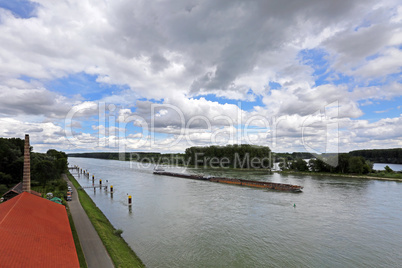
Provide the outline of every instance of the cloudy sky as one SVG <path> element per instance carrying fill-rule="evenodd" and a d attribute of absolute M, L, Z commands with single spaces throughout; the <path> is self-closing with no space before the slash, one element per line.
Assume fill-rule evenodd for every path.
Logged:
<path fill-rule="evenodd" d="M 0 137 L 22 137 L 28 132 L 35 151 L 45 151 L 52 148 L 69 152 L 129 150 L 139 151 L 183 152 L 186 147 L 198 145 L 245 143 L 270 146 L 276 152 L 308 151 L 313 152 L 343 152 L 357 149 L 402 147 L 402 5 L 396 0 L 355 0 L 350 1 L 322 0 L 201 1 L 55 0 L 0 0 Z"/>

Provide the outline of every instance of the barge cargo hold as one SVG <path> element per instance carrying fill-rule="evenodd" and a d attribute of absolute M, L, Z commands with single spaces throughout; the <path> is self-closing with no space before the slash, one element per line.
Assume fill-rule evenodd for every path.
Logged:
<path fill-rule="evenodd" d="M 163 171 L 154 171 L 153 173 L 157 175 L 161 175 L 177 177 L 189 179 L 201 180 L 214 182 L 221 183 L 231 184 L 243 186 L 262 188 L 277 190 L 284 191 L 297 192 L 301 192 L 303 188 L 302 186 L 287 184 L 268 182 L 247 180 L 230 178 L 205 176 L 199 175 L 194 175 L 179 173 L 175 173 Z"/>

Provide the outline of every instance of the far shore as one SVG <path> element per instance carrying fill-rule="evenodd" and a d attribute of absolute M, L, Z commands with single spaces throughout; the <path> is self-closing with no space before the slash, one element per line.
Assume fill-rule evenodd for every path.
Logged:
<path fill-rule="evenodd" d="M 321 173 L 307 172 L 287 171 L 272 171 L 281 174 L 288 174 L 303 175 L 322 176 L 330 176 L 339 177 L 356 178 L 365 179 L 376 180 L 393 181 L 402 182 L 402 178 L 394 178 L 380 177 L 364 175 L 343 174 L 335 173 Z"/>
<path fill-rule="evenodd" d="M 363 175 L 347 174 L 319 172 L 310 172 L 288 171 L 283 171 L 277 170 L 244 168 L 244 169 L 240 168 L 228 167 L 211 167 L 207 169 L 218 171 L 221 170 L 227 170 L 242 171 L 246 172 L 249 171 L 266 173 L 267 172 L 274 172 L 280 174 L 291 174 L 300 175 L 323 176 L 329 176 L 338 177 L 355 178 L 375 180 L 392 181 L 402 182 L 402 178 L 382 177 Z M 169 167 L 188 168 L 198 168 L 193 165 L 180 165 L 175 164 L 175 165 L 152 163 L 145 163 L 148 165 L 152 164 L 156 166 L 160 165 L 161 166 Z M 103 158 L 84 157 L 86 158 L 99 159 Z M 104 160 L 115 160 L 119 161 L 118 159 L 102 159 Z M 140 161 L 136 161 L 130 160 L 137 163 L 141 163 Z M 204 166 L 200 165 L 200 169 Z M 129 161 L 128 159 L 124 161 Z"/>

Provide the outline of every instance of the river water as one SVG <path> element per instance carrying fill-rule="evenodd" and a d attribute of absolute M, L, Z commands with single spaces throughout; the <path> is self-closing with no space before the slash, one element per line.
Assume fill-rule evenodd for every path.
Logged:
<path fill-rule="evenodd" d="M 375 163 L 373 167 L 374 170 L 378 170 L 381 171 L 385 170 L 385 166 L 389 166 L 393 171 L 402 171 L 402 164 L 387 164 L 379 163 Z"/>
<path fill-rule="evenodd" d="M 168 170 L 174 172 L 201 173 L 257 180 L 289 183 L 305 186 L 302 193 L 282 192 L 156 175 L 152 174 L 153 167 L 119 161 L 69 157 L 69 163 L 88 170 L 91 179 L 72 173 L 82 186 L 91 186 L 93 173 L 96 185 L 101 180 L 115 187 L 113 198 L 105 190 L 86 188 L 87 192 L 115 227 L 123 230 L 123 237 L 148 267 L 402 267 L 402 256 L 399 249 L 402 244 L 402 183 L 397 182 L 326 176 L 272 175 L 256 172 L 186 169 L 176 168 Z M 133 203 L 131 210 L 127 204 L 127 195 L 132 195 Z"/>

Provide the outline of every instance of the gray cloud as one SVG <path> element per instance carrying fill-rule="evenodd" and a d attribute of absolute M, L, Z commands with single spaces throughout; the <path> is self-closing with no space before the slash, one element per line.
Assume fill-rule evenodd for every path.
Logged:
<path fill-rule="evenodd" d="M 182 84 L 194 94 L 216 90 L 228 90 L 239 85 L 235 82 L 239 77 L 250 72 L 255 67 L 259 65 L 260 59 L 267 52 L 278 51 L 296 40 L 303 40 L 313 32 L 320 33 L 325 27 L 338 25 L 343 20 L 350 20 L 358 14 L 370 9 L 370 4 L 366 1 L 312 1 L 289 1 L 279 3 L 275 1 L 206 1 L 190 4 L 186 1 L 177 1 L 173 4 L 161 3 L 155 4 L 151 3 L 141 4 L 134 2 L 120 2 L 112 4 L 108 17 L 112 30 L 105 32 L 108 36 L 107 40 L 114 40 L 104 46 L 127 58 L 145 56 L 151 58 L 151 66 L 153 70 L 159 71 L 167 63 L 155 61 L 155 55 L 160 55 L 165 51 L 177 52 L 182 55 L 181 61 L 185 67 L 185 74 L 192 78 L 191 84 Z M 315 25 L 311 30 L 305 25 Z"/>
<path fill-rule="evenodd" d="M 44 115 L 53 118 L 63 118 L 71 107 L 66 98 L 58 94 L 49 91 L 44 88 L 39 88 L 26 84 L 22 88 L 11 86 L 4 86 L 0 85 L 0 114 L 7 115 L 19 115 L 23 114 L 36 115 Z"/>
<path fill-rule="evenodd" d="M 401 82 L 381 80 L 387 85 L 364 87 L 376 79 L 390 76 L 400 71 L 401 20 L 395 8 L 400 2 L 392 0 L 376 1 L 372 0 L 336 1 L 331 0 L 241 1 L 178 1 L 170 2 L 114 1 L 72 2 L 67 0 L 45 2 L 36 8 L 35 18 L 20 19 L 0 8 L 0 115 L 4 117 L 34 116 L 43 123 L 28 129 L 48 131 L 46 142 L 58 142 L 49 136 L 64 133 L 47 122 L 63 118 L 74 104 L 80 109 L 72 123 L 75 128 L 82 121 L 97 115 L 97 101 L 119 104 L 135 109 L 135 113 L 150 123 L 150 107 L 155 100 L 178 107 L 183 112 L 186 123 L 195 116 L 204 115 L 216 129 L 231 125 L 223 120 L 213 120 L 218 116 L 226 116 L 236 122 L 238 111 L 237 106 L 193 98 L 206 94 L 237 100 L 261 97 L 263 103 L 243 113 L 245 119 L 257 114 L 269 118 L 273 116 L 291 116 L 293 126 L 288 125 L 279 134 L 291 145 L 291 138 L 297 136 L 297 121 L 338 100 L 340 118 L 357 118 L 363 114 L 357 101 L 390 98 L 400 95 Z M 118 92 L 105 92 L 102 96 L 94 94 L 87 100 L 75 100 L 44 88 L 45 82 L 78 73 L 85 73 L 98 77 L 96 82 L 121 86 L 125 89 Z M 300 61 L 299 54 L 301 50 L 318 49 L 328 52 L 328 70 L 352 76 L 360 84 L 316 86 L 313 68 Z M 176 134 L 182 125 L 175 111 L 167 108 L 155 119 L 156 127 L 160 132 Z M 200 120 L 194 120 L 190 127 L 199 141 L 209 139 L 200 132 L 206 125 Z M 27 83 L 18 79 L 22 76 L 32 77 L 35 82 Z M 279 83 L 281 87 L 274 90 L 269 87 L 270 80 Z M 83 129 L 82 138 L 92 140 L 92 136 Z M 14 129 L 9 128 L 4 133 L 14 133 Z M 359 134 L 375 135 L 374 131 Z M 395 124 L 400 121 L 393 121 L 388 124 Z"/>

